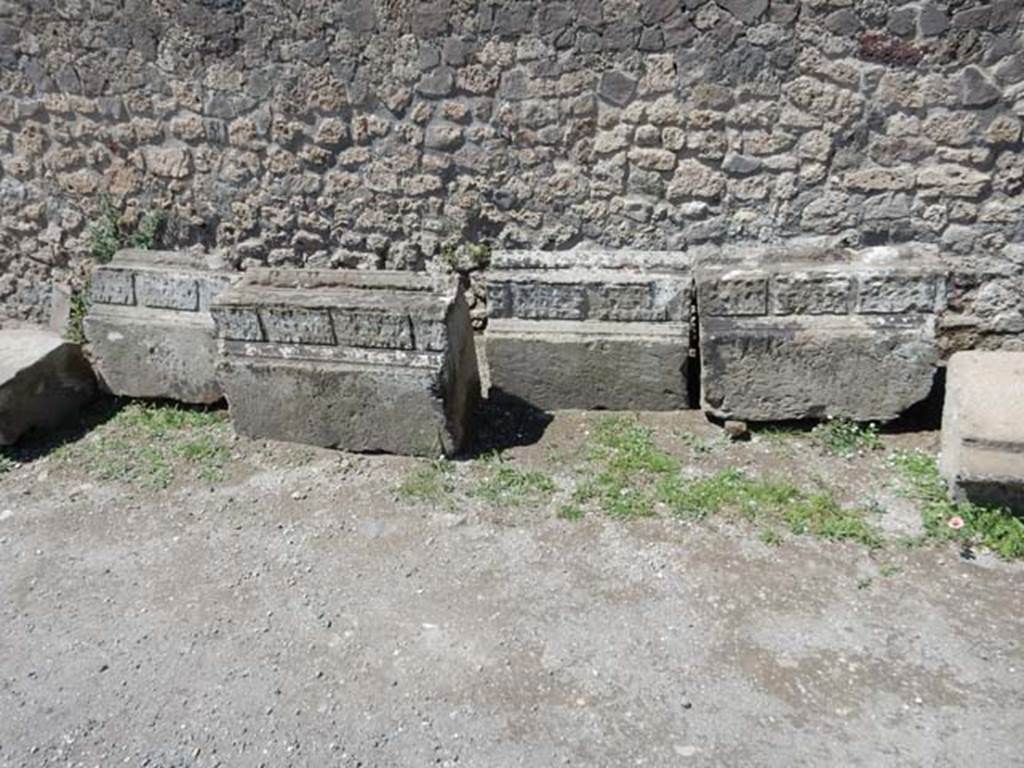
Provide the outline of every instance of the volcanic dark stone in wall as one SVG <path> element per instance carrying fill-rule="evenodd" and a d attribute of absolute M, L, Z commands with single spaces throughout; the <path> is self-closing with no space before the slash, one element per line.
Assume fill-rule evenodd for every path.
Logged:
<path fill-rule="evenodd" d="M 955 269 L 993 276 L 965 295 L 954 324 L 976 338 L 1011 335 L 1024 268 L 1004 251 L 1022 238 L 1020 191 L 1024 178 L 1020 125 L 1024 104 L 1020 2 L 945 2 L 706 0 L 587 0 L 580 2 L 474 2 L 470 0 L 365 0 L 132 2 L 87 4 L 0 4 L 0 277 L 1 312 L 18 317 L 42 317 L 50 280 L 73 278 L 90 255 L 90 232 L 101 196 L 110 195 L 130 228 L 149 207 L 168 212 L 164 247 L 219 250 L 232 268 L 276 265 L 315 268 L 424 266 L 460 244 L 486 238 L 499 248 L 686 249 L 705 242 L 774 241 L 815 232 L 866 244 L 910 240 L 940 244 Z M 964 122 L 964 130 L 935 134 L 934 126 Z M 472 308 L 482 322 L 483 301 Z"/>
<path fill-rule="evenodd" d="M 627 105 L 632 99 L 636 91 L 637 81 L 628 75 L 621 72 L 614 71 L 606 73 L 602 76 L 599 88 L 599 94 L 605 99 L 613 104 L 621 107 Z"/>

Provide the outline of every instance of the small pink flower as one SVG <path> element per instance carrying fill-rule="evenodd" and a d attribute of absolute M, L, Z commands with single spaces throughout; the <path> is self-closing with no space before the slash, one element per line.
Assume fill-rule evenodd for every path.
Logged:
<path fill-rule="evenodd" d="M 958 516 L 953 516 L 948 520 L 947 524 L 951 529 L 955 530 L 959 530 L 963 528 L 965 524 L 965 522 L 962 517 Z"/>

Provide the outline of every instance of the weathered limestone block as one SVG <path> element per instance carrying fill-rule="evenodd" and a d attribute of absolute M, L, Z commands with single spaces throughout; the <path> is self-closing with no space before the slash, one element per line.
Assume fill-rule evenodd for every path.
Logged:
<path fill-rule="evenodd" d="M 687 380 L 692 284 L 688 260 L 680 253 L 594 251 L 590 252 L 508 252 L 497 254 L 487 278 L 488 307 L 487 350 L 492 395 L 516 398 L 540 409 L 588 408 L 668 410 L 690 407 Z"/>
<path fill-rule="evenodd" d="M 49 330 L 27 328 L 0 330 L 0 445 L 11 445 L 30 429 L 48 429 L 56 427 L 91 399 L 95 391 L 95 378 L 78 345 L 68 342 Z"/>
<path fill-rule="evenodd" d="M 248 436 L 363 451 L 432 456 L 457 453 L 468 441 L 471 415 L 479 396 L 479 376 L 468 308 L 458 279 L 410 272 L 368 271 L 256 270 L 218 298 L 211 308 L 220 342 L 219 372 L 236 430 Z"/>
<path fill-rule="evenodd" d="M 189 403 L 211 403 L 222 399 L 223 394 L 216 378 L 217 349 L 213 322 L 209 314 L 210 301 L 236 278 L 238 274 L 208 269 L 202 259 L 185 253 L 132 250 L 118 252 L 111 263 L 97 267 L 93 273 L 90 289 L 90 308 L 84 324 L 99 377 L 113 394 L 135 397 L 171 399 Z"/>
<path fill-rule="evenodd" d="M 945 303 L 945 271 L 931 246 L 873 248 L 856 252 L 811 242 L 774 247 L 698 253 L 697 281 L 703 407 L 717 417 L 757 421 L 832 417 L 889 421 L 930 393 L 939 356 L 935 336 L 936 316 Z"/>
<path fill-rule="evenodd" d="M 949 360 L 942 426 L 942 441 L 940 467 L 954 498 L 982 504 L 1008 507 L 1015 512 L 1024 514 L 1024 352 L 967 351 L 954 354 Z"/>

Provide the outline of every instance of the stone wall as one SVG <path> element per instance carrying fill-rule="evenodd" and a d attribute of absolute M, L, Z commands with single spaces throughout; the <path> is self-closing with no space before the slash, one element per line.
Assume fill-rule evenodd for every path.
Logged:
<path fill-rule="evenodd" d="M 230 265 L 417 268 L 441 255 L 446 243 L 492 242 L 499 247 L 557 249 L 584 247 L 683 249 L 697 243 L 777 240 L 797 235 L 831 235 L 852 243 L 935 242 L 954 273 L 943 331 L 951 346 L 1018 345 L 1024 337 L 1024 259 L 1022 215 L 1024 180 L 1020 114 L 1024 114 L 1024 61 L 1019 0 L 894 3 L 887 0 L 581 0 L 577 2 L 471 2 L 467 0 L 0 0 L 0 306 L 6 315 L 44 315 L 50 279 L 73 270 L 89 253 L 88 231 L 103 193 L 111 196 L 128 220 L 153 207 L 169 212 L 163 245 L 222 249 Z"/>

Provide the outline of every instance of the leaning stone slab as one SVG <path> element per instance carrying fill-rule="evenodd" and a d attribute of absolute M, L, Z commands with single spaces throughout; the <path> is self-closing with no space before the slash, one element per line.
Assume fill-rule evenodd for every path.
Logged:
<path fill-rule="evenodd" d="M 857 250 L 797 243 L 778 247 L 698 251 L 697 283 L 703 408 L 717 417 L 753 421 L 838 417 L 867 421 L 893 419 L 930 393 L 939 357 L 936 339 L 936 316 L 944 305 L 946 273 L 933 248 L 920 245 Z"/>
<path fill-rule="evenodd" d="M 457 453 L 467 442 L 472 411 L 479 396 L 479 375 L 468 310 L 458 278 L 402 272 L 366 271 L 256 270 L 219 297 L 211 307 L 221 345 L 219 372 L 236 430 L 247 436 L 362 451 L 431 456 Z"/>
<path fill-rule="evenodd" d="M 95 391 L 95 379 L 78 345 L 66 341 L 52 331 L 40 329 L 0 329 L 0 445 L 11 445 L 31 429 L 50 429 L 58 426 L 92 398 Z"/>
<path fill-rule="evenodd" d="M 95 268 L 90 285 L 90 307 L 84 325 L 98 374 L 106 387 L 114 394 L 133 397 L 170 399 L 190 403 L 213 403 L 224 397 L 216 377 L 217 353 L 213 322 L 209 314 L 210 301 L 238 277 L 237 273 L 209 269 L 203 258 L 177 252 L 126 250 L 118 253 L 111 263 Z"/>
<path fill-rule="evenodd" d="M 670 410 L 690 407 L 686 373 L 689 364 L 692 281 L 687 260 L 683 253 L 620 251 L 559 252 L 514 251 L 496 254 L 487 276 L 488 318 L 486 341 L 492 395 L 517 400 L 544 410 L 572 408 Z"/>
<path fill-rule="evenodd" d="M 948 363 L 946 393 L 943 412 L 940 468 L 949 485 L 954 498 L 981 504 L 1008 507 L 1015 512 L 1024 514 L 1024 352 L 969 351 L 955 353 Z"/>

